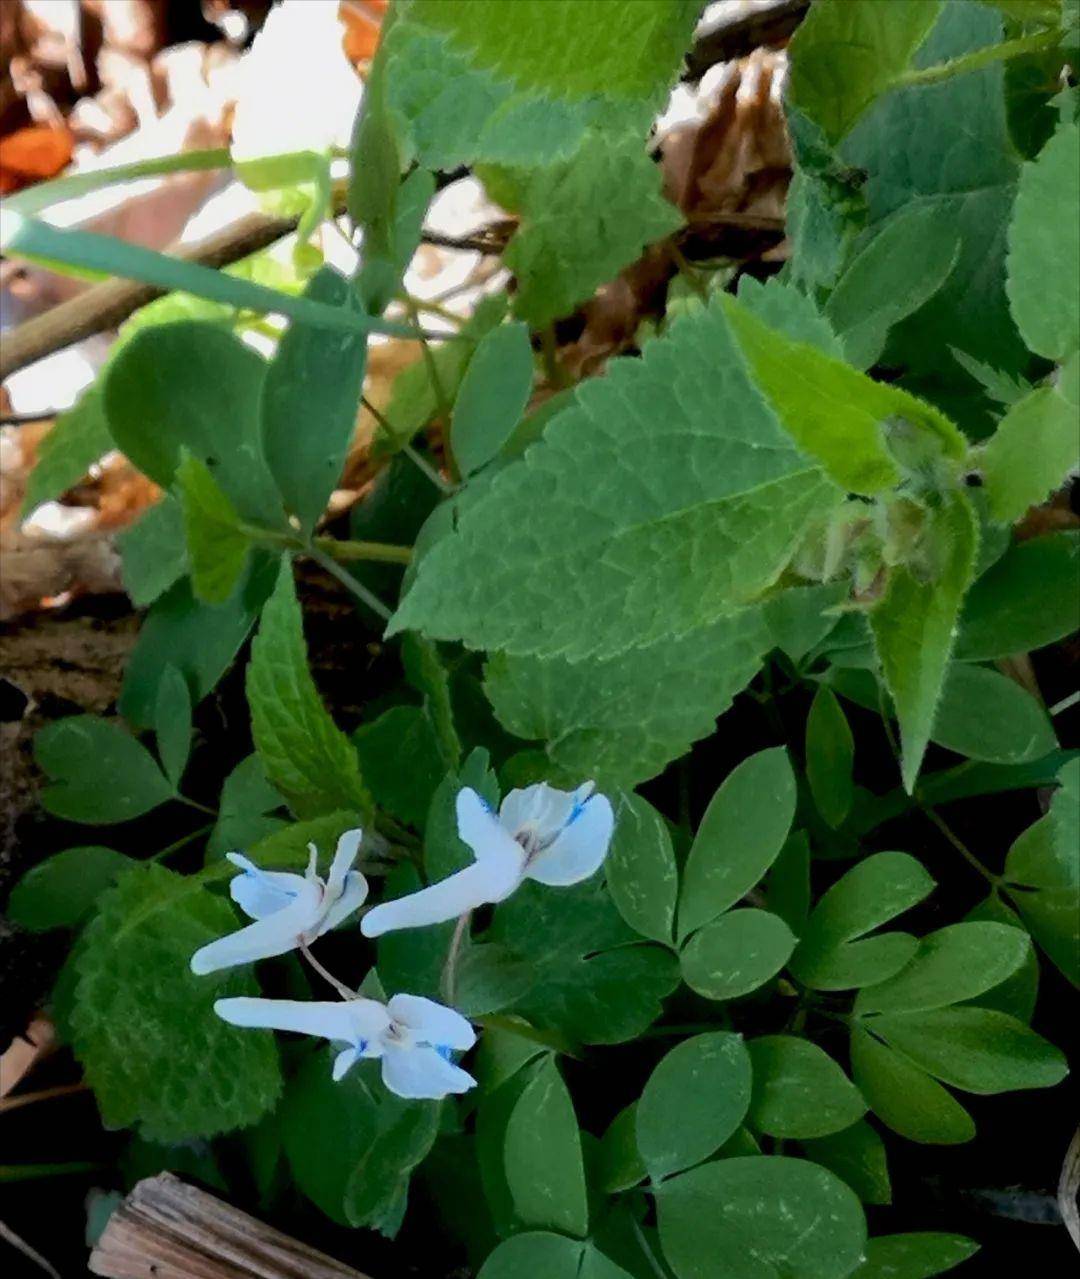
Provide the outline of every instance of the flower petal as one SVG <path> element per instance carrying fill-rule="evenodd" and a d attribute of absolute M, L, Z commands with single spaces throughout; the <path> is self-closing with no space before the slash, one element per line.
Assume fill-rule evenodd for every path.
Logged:
<path fill-rule="evenodd" d="M 614 817 L 612 807 L 606 796 L 598 794 L 577 807 L 562 831 L 549 846 L 534 856 L 526 870 L 526 877 L 551 886 L 567 886 L 588 878 L 600 867 L 607 853 L 613 831 Z"/>
<path fill-rule="evenodd" d="M 537 783 L 527 787 L 510 791 L 501 804 L 499 814 L 500 823 L 511 835 L 532 830 L 538 842 L 546 842 L 555 836 L 567 823 L 582 789 L 572 792 L 562 790 L 545 783 Z M 587 783 L 586 795 L 591 792 L 592 783 Z"/>
<path fill-rule="evenodd" d="M 458 834 L 474 853 L 478 863 L 502 866 L 508 874 L 511 867 L 519 877 L 524 858 L 524 851 L 477 792 L 470 788 L 461 788 L 456 798 L 456 810 Z"/>
<path fill-rule="evenodd" d="M 237 852 L 228 852 L 225 858 L 244 872 L 230 880 L 230 895 L 246 914 L 257 920 L 275 913 L 291 904 L 306 883 L 304 877 L 290 872 L 272 872 L 264 871 L 245 856 Z"/>
<path fill-rule="evenodd" d="M 356 861 L 363 836 L 363 830 L 358 828 L 344 833 L 339 838 L 326 881 L 327 892 L 330 898 L 336 900 L 342 893 L 347 875 Z"/>
<path fill-rule="evenodd" d="M 368 937 L 377 937 L 389 931 L 425 926 L 452 920 L 482 905 L 499 901 L 510 894 L 520 881 L 520 875 L 516 873 L 509 879 L 503 866 L 477 863 L 437 883 L 412 894 L 375 906 L 361 920 L 361 932 Z"/>
<path fill-rule="evenodd" d="M 321 889 L 318 884 L 305 882 L 304 887 L 289 905 L 235 932 L 208 944 L 196 951 L 191 958 L 190 966 L 193 973 L 203 975 L 226 968 L 284 954 L 296 947 L 302 935 L 317 922 Z"/>
<path fill-rule="evenodd" d="M 268 1028 L 315 1035 L 337 1042 L 349 1043 L 355 1051 L 362 1042 L 366 1048 L 380 1041 L 391 1021 L 384 1005 L 375 1000 L 363 999 L 340 1001 L 307 1001 L 279 1000 L 251 997 L 232 997 L 217 1000 L 214 1005 L 215 1012 L 224 1020 L 236 1026 Z"/>
<path fill-rule="evenodd" d="M 332 1070 L 332 1078 L 334 1082 L 340 1081 L 352 1066 L 361 1059 L 361 1055 L 355 1046 L 350 1045 L 336 1055 Z"/>
<path fill-rule="evenodd" d="M 368 882 L 360 872 L 351 871 L 346 874 L 340 897 L 334 902 L 319 925 L 316 935 L 320 936 L 336 927 L 357 910 L 365 902 L 368 892 Z"/>
<path fill-rule="evenodd" d="M 459 1051 L 465 1051 L 472 1047 L 476 1040 L 476 1034 L 469 1022 L 455 1010 L 427 998 L 408 994 L 397 994 L 391 998 L 387 1006 L 390 1016 L 413 1032 L 417 1040 L 439 1048 L 449 1048 Z"/>
<path fill-rule="evenodd" d="M 389 1048 L 383 1057 L 382 1072 L 383 1082 L 390 1091 L 405 1099 L 438 1099 L 450 1094 L 464 1093 L 475 1086 L 476 1081 L 466 1072 L 444 1058 L 432 1047 L 420 1046 L 411 1048 Z"/>

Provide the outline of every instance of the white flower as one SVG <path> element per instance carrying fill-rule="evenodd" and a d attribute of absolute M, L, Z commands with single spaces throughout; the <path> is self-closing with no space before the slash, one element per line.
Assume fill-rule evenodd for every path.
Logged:
<path fill-rule="evenodd" d="M 364 87 L 342 49 L 343 29 L 338 19 L 338 0 L 288 0 L 270 11 L 263 26 L 241 64 L 236 107 L 232 125 L 234 162 L 243 163 L 298 152 L 325 154 L 335 145 L 346 146 Z"/>
<path fill-rule="evenodd" d="M 503 901 L 527 878 L 552 886 L 572 885 L 594 874 L 605 858 L 613 830 L 614 814 L 607 797 L 593 793 L 592 781 L 568 793 L 541 783 L 508 793 L 497 816 L 475 791 L 466 787 L 458 793 L 456 805 L 458 833 L 475 854 L 475 864 L 414 894 L 374 907 L 361 922 L 361 931 L 370 938 L 390 931 L 439 923 L 458 917 L 481 905 Z"/>
<path fill-rule="evenodd" d="M 232 879 L 229 890 L 234 901 L 256 922 L 198 949 L 190 960 L 191 971 L 199 975 L 285 953 L 311 941 L 341 923 L 364 903 L 369 884 L 361 873 L 352 869 L 363 835 L 358 828 L 340 836 L 326 881 L 316 874 L 316 846 L 309 844 L 310 859 L 306 874 L 264 871 L 238 852 L 229 852 L 226 858 L 244 872 Z"/>
<path fill-rule="evenodd" d="M 475 1084 L 473 1077 L 452 1062 L 451 1053 L 469 1050 L 477 1036 L 469 1022 L 457 1012 L 424 997 L 398 993 L 387 1004 L 365 998 L 341 1001 L 309 1002 L 243 997 L 217 999 L 214 1011 L 226 1021 L 237 1026 L 271 1028 L 317 1035 L 346 1046 L 336 1056 L 332 1078 L 339 1081 L 359 1059 L 381 1058 L 383 1082 L 390 1091 L 405 1099 L 436 1099 L 470 1090 Z"/>

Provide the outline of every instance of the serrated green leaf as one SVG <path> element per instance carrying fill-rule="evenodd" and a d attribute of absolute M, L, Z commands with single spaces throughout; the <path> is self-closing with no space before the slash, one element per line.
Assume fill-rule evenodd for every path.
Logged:
<path fill-rule="evenodd" d="M 815 347 L 826 355 L 839 359 L 843 357 L 842 345 L 829 321 L 811 297 L 789 282 L 774 277 L 763 283 L 747 274 L 740 279 L 736 296 L 741 305 L 768 327 L 781 333 L 790 340 Z"/>
<path fill-rule="evenodd" d="M 994 518 L 1003 523 L 1012 523 L 1020 519 L 1028 508 L 1045 500 L 1049 494 L 1063 484 L 1069 472 L 1080 463 L 1080 432 L 1078 428 L 1078 410 L 1053 388 L 1043 387 L 1035 390 L 1011 407 L 982 451 L 980 461 L 989 509 Z"/>
<path fill-rule="evenodd" d="M 974 570 L 978 531 L 971 507 L 962 494 L 952 494 L 935 513 L 927 535 L 938 556 L 937 570 L 932 580 L 923 581 L 904 565 L 892 569 L 885 596 L 870 614 L 870 624 L 886 685 L 895 705 L 901 728 L 903 783 L 910 794 L 913 789 L 931 733 L 940 692 L 953 643 L 961 604 Z"/>
<path fill-rule="evenodd" d="M 1023 166 L 1008 235 L 1008 295 L 1014 319 L 1030 349 L 1048 358 L 1061 360 L 1080 347 L 1080 232 L 1074 212 L 1080 202 L 1080 126 L 1074 123 L 1062 125 L 1035 161 Z"/>
<path fill-rule="evenodd" d="M 504 1148 L 505 1175 L 516 1214 L 524 1225 L 557 1229 L 571 1235 L 584 1236 L 588 1228 L 588 1212 L 580 1135 L 570 1095 L 553 1061 L 549 1059 L 540 1066 L 516 1102 L 508 1120 Z"/>
<path fill-rule="evenodd" d="M 149 752 L 116 722 L 87 715 L 75 715 L 46 726 L 37 733 L 34 743 L 35 760 L 51 782 L 41 794 L 41 804 L 48 812 L 68 820 L 101 826 L 134 819 L 172 798 L 174 790 Z"/>
<path fill-rule="evenodd" d="M 848 1128 L 817 1139 L 803 1140 L 802 1145 L 809 1158 L 827 1168 L 851 1187 L 865 1204 L 889 1204 L 892 1196 L 885 1145 L 877 1131 L 865 1120 L 861 1119 Z"/>
<path fill-rule="evenodd" d="M 56 928 L 74 928 L 89 915 L 102 893 L 111 886 L 121 872 L 134 863 L 124 854 L 103 846 L 88 846 L 68 849 L 47 858 L 25 873 L 12 890 L 5 913 L 10 920 L 33 933 Z"/>
<path fill-rule="evenodd" d="M 925 1072 L 855 1024 L 851 1033 L 851 1065 L 854 1081 L 874 1113 L 888 1127 L 908 1139 L 922 1143 L 948 1145 L 965 1143 L 975 1136 L 975 1125 L 969 1114 L 951 1094 Z"/>
<path fill-rule="evenodd" d="M 682 220 L 678 210 L 662 196 L 660 171 L 648 156 L 640 137 L 634 134 L 619 138 L 591 130 L 571 157 L 533 171 L 522 181 L 519 200 L 522 224 L 503 254 L 504 262 L 519 280 L 514 310 L 535 329 L 568 314 L 599 285 L 615 277 L 622 268 L 638 258 L 646 245 L 676 231 Z"/>
<path fill-rule="evenodd" d="M 805 342 L 791 341 L 758 320 L 729 295 L 722 295 L 722 302 L 743 355 L 758 386 L 796 443 L 819 461 L 832 478 L 848 491 L 870 496 L 897 485 L 903 473 L 889 444 L 888 424 L 901 419 L 927 441 L 926 447 L 958 459 L 965 449 L 961 434 L 938 410 L 897 387 L 875 382 L 865 375 Z"/>
<path fill-rule="evenodd" d="M 294 320 L 282 337 L 262 383 L 260 413 L 262 442 L 267 464 L 288 511 L 298 519 L 303 533 L 308 535 L 325 510 L 327 502 L 339 479 L 355 430 L 366 363 L 367 335 L 359 333 L 332 334 Z M 325 266 L 311 279 L 303 295 L 327 306 L 356 309 L 355 297 L 347 281 L 335 271 Z"/>
<path fill-rule="evenodd" d="M 1080 818 L 1080 761 L 1074 759 L 1061 770 L 1058 777 L 1060 788 L 1052 800 L 1050 812 L 1015 840 L 1006 860 L 1005 873 L 1010 897 L 1032 934 L 1058 967 L 1074 985 L 1080 986 Z"/>
<path fill-rule="evenodd" d="M 934 889 L 934 881 L 917 860 L 906 854 L 885 852 L 864 859 L 828 890 L 815 908 L 790 966 L 799 980 L 814 988 L 830 990 L 872 985 L 894 975 L 916 954 L 917 941 L 903 933 L 890 933 L 863 940 L 856 940 L 918 903 Z"/>
<path fill-rule="evenodd" d="M 1019 764 L 1042 758 L 1059 745 L 1052 724 L 1044 709 L 1026 689 L 999 672 L 988 668 L 953 662 L 946 676 L 931 735 L 933 740 L 953 751 L 973 759 L 1002 764 Z"/>
<path fill-rule="evenodd" d="M 587 773 L 603 786 L 632 786 L 653 776 L 714 730 L 715 722 L 757 672 L 771 640 L 758 609 L 746 609 L 671 640 L 656 642 L 607 659 L 570 662 L 565 659 L 495 654 L 486 663 L 484 688 L 501 725 L 519 737 L 546 742 L 546 754 L 567 781 Z"/>
<path fill-rule="evenodd" d="M 641 935 L 663 943 L 671 943 L 678 887 L 678 872 L 670 834 L 665 820 L 655 808 L 637 794 L 623 796 L 617 807 L 615 830 L 605 862 L 605 871 L 611 897 L 626 923 Z"/>
<path fill-rule="evenodd" d="M 190 754 L 192 729 L 192 712 L 190 692 L 183 676 L 175 667 L 169 666 L 164 671 L 158 692 L 154 728 L 158 753 L 164 772 L 174 789 L 178 787 Z"/>
<path fill-rule="evenodd" d="M 852 1279 L 928 1279 L 952 1269 L 973 1255 L 980 1248 L 976 1242 L 959 1235 L 926 1232 L 883 1236 L 868 1240 L 864 1262 L 853 1272 Z M 1003 0 L 991 0 L 1000 4 Z"/>
<path fill-rule="evenodd" d="M 679 936 L 684 938 L 728 909 L 760 880 L 781 851 L 789 833 L 795 810 L 796 791 L 794 775 L 785 749 L 775 748 L 754 754 L 732 771 L 712 798 L 699 827 L 685 867 L 679 905 Z"/>
<path fill-rule="evenodd" d="M 245 518 L 270 524 L 280 521 L 280 501 L 264 459 L 258 417 L 259 397 L 266 369 L 265 362 L 231 333 L 211 324 L 185 321 L 149 328 L 137 333 L 110 364 L 103 385 L 105 413 L 113 440 L 138 469 L 166 489 L 172 485 L 183 447 L 210 468 L 216 480 Z"/>
<path fill-rule="evenodd" d="M 741 997 L 760 987 L 775 976 L 788 961 L 796 945 L 796 939 L 787 924 L 779 917 L 766 911 L 743 908 L 729 911 L 696 931 L 683 948 L 680 958 L 683 979 L 690 988 L 707 998 L 720 1001 Z"/>
<path fill-rule="evenodd" d="M 29 477 L 21 508 L 23 519 L 43 502 L 57 498 L 83 478 L 93 464 L 114 447 L 104 412 L 100 387 L 96 383 L 85 390 L 71 408 L 60 414 L 38 447 L 36 460 Z"/>
<path fill-rule="evenodd" d="M 946 212 L 936 205 L 918 205 L 899 210 L 876 228 L 845 269 L 825 306 L 825 317 L 842 342 L 845 359 L 859 369 L 868 368 L 880 359 L 890 328 L 923 306 L 944 283 L 956 263 L 960 249 L 960 235 Z"/>
<path fill-rule="evenodd" d="M 607 655 L 680 635 L 735 610 L 769 586 L 789 559 L 807 524 L 840 501 L 840 492 L 794 449 L 739 367 L 719 305 L 683 317 L 666 336 L 649 343 L 640 359 L 611 361 L 604 376 L 579 387 L 574 405 L 550 420 L 542 440 L 501 473 L 422 559 L 412 587 L 391 623 L 391 632 L 415 627 L 433 638 L 460 638 L 472 647 L 579 659 Z"/>
<path fill-rule="evenodd" d="M 822 685 L 816 693 L 808 716 L 806 730 L 806 767 L 807 777 L 816 806 L 827 823 L 834 828 L 840 826 L 850 810 L 854 794 L 853 775 L 854 739 L 841 706 L 832 691 Z"/>
<path fill-rule="evenodd" d="M 748 1047 L 753 1069 L 753 1092 L 749 1120 L 751 1126 L 758 1131 L 775 1137 L 800 1139 L 821 1137 L 847 1129 L 865 1114 L 866 1104 L 858 1091 L 835 1061 L 819 1047 L 808 1040 L 793 1035 L 770 1035 L 750 1040 Z"/>
<path fill-rule="evenodd" d="M 185 538 L 183 512 L 179 502 L 167 494 L 142 514 L 138 521 L 117 535 L 117 543 L 121 553 L 123 585 L 136 608 L 144 608 L 151 604 L 175 583 L 188 569 L 187 543 Z"/>
<path fill-rule="evenodd" d="M 657 1193 L 660 1236 L 665 1257 L 679 1279 L 712 1279 L 719 1266 L 729 1279 L 769 1279 L 787 1274 L 796 1279 L 844 1279 L 860 1261 L 866 1240 L 865 1218 L 855 1194 L 828 1171 L 809 1162 L 782 1156 L 745 1156 L 718 1160 L 669 1179 Z"/>
<path fill-rule="evenodd" d="M 467 476 L 478 470 L 495 457 L 520 420 L 532 390 L 533 358 L 528 329 L 523 323 L 513 323 L 494 328 L 481 339 L 466 369 L 455 399 L 451 427 L 451 445 L 461 473 Z"/>
<path fill-rule="evenodd" d="M 1075 585 L 1080 574 L 1080 531 L 1068 530 L 1018 543 L 975 582 L 965 601 L 955 655 L 962 661 L 983 661 L 1036 650 L 1080 629 L 1080 602 Z"/>
<path fill-rule="evenodd" d="M 175 474 L 183 514 L 192 586 L 196 598 L 207 604 L 222 604 L 230 597 L 244 572 L 251 548 L 251 541 L 241 526 L 238 512 L 204 463 L 183 449 Z"/>
<path fill-rule="evenodd" d="M 252 656 L 247 675 L 247 695 L 252 717 L 252 735 L 269 780 L 284 796 L 298 817 L 311 817 L 333 809 L 354 808 L 367 815 L 371 809 L 371 799 L 362 781 L 355 749 L 324 708 L 308 668 L 300 607 L 295 594 L 290 561 L 286 557 L 281 563 L 277 584 L 263 612 L 258 634 L 252 644 Z"/>
<path fill-rule="evenodd" d="M 233 929 L 236 917 L 228 904 L 160 866 L 139 866 L 126 873 L 99 902 L 99 911 L 80 942 L 76 963 L 79 977 L 72 1017 L 74 1046 L 107 1125 L 117 1127 L 138 1124 L 143 1135 L 163 1142 L 209 1135 L 254 1123 L 276 1100 L 282 1084 L 272 1036 L 229 1026 L 212 1012 L 215 998 L 258 993 L 251 974 L 234 970 L 209 979 L 192 975 L 187 962 L 199 946 Z"/>
<path fill-rule="evenodd" d="M 943 1082 L 966 1091 L 982 1094 L 1054 1086 L 1069 1072 L 1065 1057 L 1058 1049 L 1015 1018 L 991 1008 L 949 1007 L 908 1013 L 886 1013 L 873 1019 L 872 1032 L 929 1074 Z"/>
<path fill-rule="evenodd" d="M 791 68 L 790 96 L 793 103 L 821 126 L 833 143 L 838 142 L 878 96 L 889 89 L 933 26 L 941 7 L 941 0 L 894 0 L 886 6 L 874 0 L 820 0 L 800 26 L 790 46 Z"/>
<path fill-rule="evenodd" d="M 536 983 L 514 1009 L 537 1026 L 582 1043 L 616 1043 L 636 1037 L 661 1014 L 661 1002 L 678 984 L 677 962 L 667 950 L 652 944 L 632 945 L 638 938 L 621 919 L 605 889 L 595 879 L 570 889 L 549 890 L 528 882 L 497 908 L 486 939 L 500 943 L 532 965 Z"/>
<path fill-rule="evenodd" d="M 924 938 L 913 960 L 893 977 L 861 992 L 854 1007 L 857 1014 L 925 1012 L 972 999 L 998 985 L 1018 969 L 1029 953 L 1030 941 L 1022 930 L 998 923 L 974 921 L 946 926 Z"/>
<path fill-rule="evenodd" d="M 636 1109 L 636 1137 L 639 1151 L 652 1178 L 656 1181 L 706 1160 L 729 1139 L 741 1123 L 751 1102 L 751 1059 L 740 1035 L 719 1032 L 699 1035 L 686 1040 L 667 1053 L 650 1075 Z"/>

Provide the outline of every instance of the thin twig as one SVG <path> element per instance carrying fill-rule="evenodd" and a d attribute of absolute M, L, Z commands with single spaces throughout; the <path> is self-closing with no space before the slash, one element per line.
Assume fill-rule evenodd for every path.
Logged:
<path fill-rule="evenodd" d="M 53 1279 L 61 1279 L 60 1273 L 39 1253 L 34 1249 L 4 1223 L 0 1220 L 0 1238 L 25 1256 Z"/>
<path fill-rule="evenodd" d="M 411 443 L 406 443 L 401 446 L 401 450 L 408 459 L 434 484 L 445 494 L 450 494 L 456 491 L 456 486 L 445 480 L 438 472 L 414 447 Z"/>
<path fill-rule="evenodd" d="M 159 850 L 145 859 L 148 862 L 159 862 L 169 855 L 211 831 L 214 829 L 214 823 L 208 823 L 192 831 L 164 848 Z"/>
<path fill-rule="evenodd" d="M 457 920 L 447 953 L 441 980 L 441 991 L 444 1002 L 453 1008 L 455 999 L 457 970 L 463 940 L 467 934 L 472 915 L 472 911 L 466 911 Z"/>
<path fill-rule="evenodd" d="M 935 810 L 919 801 L 918 808 L 932 823 L 946 839 L 976 871 L 994 887 L 998 887 L 1002 881 L 999 877 L 985 867 Z"/>
<path fill-rule="evenodd" d="M 317 563 L 358 599 L 385 621 L 391 620 L 392 612 L 380 599 L 316 545 L 310 545 L 307 549 L 308 556 Z"/>
<path fill-rule="evenodd" d="M 59 1085 L 34 1092 L 5 1097 L 0 1102 L 0 1113 L 6 1113 L 24 1106 L 59 1097 L 80 1093 L 88 1090 L 89 1086 L 83 1080 L 73 1084 Z"/>
<path fill-rule="evenodd" d="M 299 948 L 302 955 L 311 967 L 316 972 L 329 984 L 333 987 L 344 1000 L 353 1000 L 357 998 L 357 992 L 341 982 L 322 965 L 313 955 L 307 943 L 301 941 Z"/>

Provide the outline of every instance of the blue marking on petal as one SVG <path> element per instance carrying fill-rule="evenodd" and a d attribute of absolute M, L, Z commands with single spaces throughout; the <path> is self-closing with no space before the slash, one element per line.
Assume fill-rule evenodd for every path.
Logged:
<path fill-rule="evenodd" d="M 368 1043 L 367 1039 L 360 1039 L 356 1042 L 355 1050 L 357 1057 L 361 1056 L 365 1051 Z"/>
<path fill-rule="evenodd" d="M 436 1051 L 442 1058 L 448 1062 L 452 1062 L 453 1049 L 447 1045 L 434 1045 Z"/>
<path fill-rule="evenodd" d="M 575 801 L 570 813 L 565 823 L 564 830 L 574 823 L 581 815 L 584 811 L 589 800 L 583 801 Z"/>

